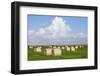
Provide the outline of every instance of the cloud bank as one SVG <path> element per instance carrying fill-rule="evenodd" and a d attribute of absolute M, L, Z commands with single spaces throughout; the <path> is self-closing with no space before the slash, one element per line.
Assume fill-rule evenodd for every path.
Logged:
<path fill-rule="evenodd" d="M 55 17 L 49 26 L 43 28 L 39 28 L 37 31 L 33 30 L 30 31 L 29 29 L 28 36 L 28 45 L 50 45 L 48 44 L 53 45 L 66 45 L 69 44 L 67 45 L 78 44 L 87 44 L 87 35 L 83 33 L 75 34 L 75 35 L 70 33 L 71 29 L 72 30 L 70 26 L 71 25 L 66 24 L 66 22 L 62 19 L 64 18 L 59 17 Z"/>

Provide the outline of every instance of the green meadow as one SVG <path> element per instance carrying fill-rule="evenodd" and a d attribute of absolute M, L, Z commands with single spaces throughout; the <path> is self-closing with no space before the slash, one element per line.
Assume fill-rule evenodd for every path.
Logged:
<path fill-rule="evenodd" d="M 88 58 L 88 46 L 87 45 L 82 45 L 83 47 L 79 47 L 77 49 L 75 49 L 75 51 L 67 51 L 67 49 L 65 48 L 64 49 L 60 48 L 61 51 L 62 51 L 62 54 L 60 56 L 53 56 L 52 54 L 51 56 L 48 56 L 45 54 L 46 48 L 49 48 L 49 46 L 41 46 L 41 49 L 42 51 L 41 52 L 37 52 L 35 51 L 38 46 L 32 46 L 32 48 L 29 48 L 29 46 L 28 46 L 28 61 L 34 61 L 35 60 L 36 61 L 36 60 L 58 60 L 58 59 L 84 59 L 84 58 Z M 63 46 L 59 46 L 59 47 L 63 47 Z M 74 45 L 75 46 L 75 45 Z M 58 46 L 57 46 L 58 47 Z"/>

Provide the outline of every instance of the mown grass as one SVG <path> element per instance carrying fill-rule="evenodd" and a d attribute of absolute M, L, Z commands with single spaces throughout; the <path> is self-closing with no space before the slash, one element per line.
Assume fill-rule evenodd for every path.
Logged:
<path fill-rule="evenodd" d="M 37 46 L 36 46 L 32 48 L 28 48 L 28 61 L 39 60 L 52 60 L 65 59 L 79 59 L 88 58 L 88 46 L 84 45 L 85 46 L 77 49 L 76 50 L 75 52 L 69 51 L 68 51 L 65 49 L 61 49 L 62 51 L 62 55 L 60 56 L 46 56 L 45 53 L 47 47 L 48 49 L 48 46 L 42 46 L 42 52 L 40 53 L 38 53 L 34 51 Z"/>

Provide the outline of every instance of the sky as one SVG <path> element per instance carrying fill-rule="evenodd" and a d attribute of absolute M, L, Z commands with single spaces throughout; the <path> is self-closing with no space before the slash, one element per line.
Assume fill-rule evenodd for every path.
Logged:
<path fill-rule="evenodd" d="M 50 44 L 52 45 L 53 44 L 57 45 L 56 44 L 60 45 L 58 44 L 64 45 L 68 44 L 68 45 L 72 44 L 70 45 L 75 44 L 87 44 L 87 43 L 88 27 L 87 29 L 88 25 L 88 17 L 71 16 L 54 16 L 46 15 L 48 16 L 42 15 L 28 15 L 28 44 L 31 45 L 43 45 L 41 44 L 45 45 Z"/>

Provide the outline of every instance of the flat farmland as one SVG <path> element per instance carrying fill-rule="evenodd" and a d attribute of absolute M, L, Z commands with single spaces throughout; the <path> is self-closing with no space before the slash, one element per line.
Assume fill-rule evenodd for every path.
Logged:
<path fill-rule="evenodd" d="M 34 61 L 39 60 L 51 60 L 66 59 L 81 59 L 88 58 L 88 46 L 86 45 L 73 45 L 67 46 L 63 45 L 65 46 L 30 46 L 32 47 L 28 46 L 28 61 L 33 61 L 36 60 Z M 46 49 L 50 48 L 49 49 L 49 50 Z M 69 51 L 68 49 L 69 47 Z"/>

